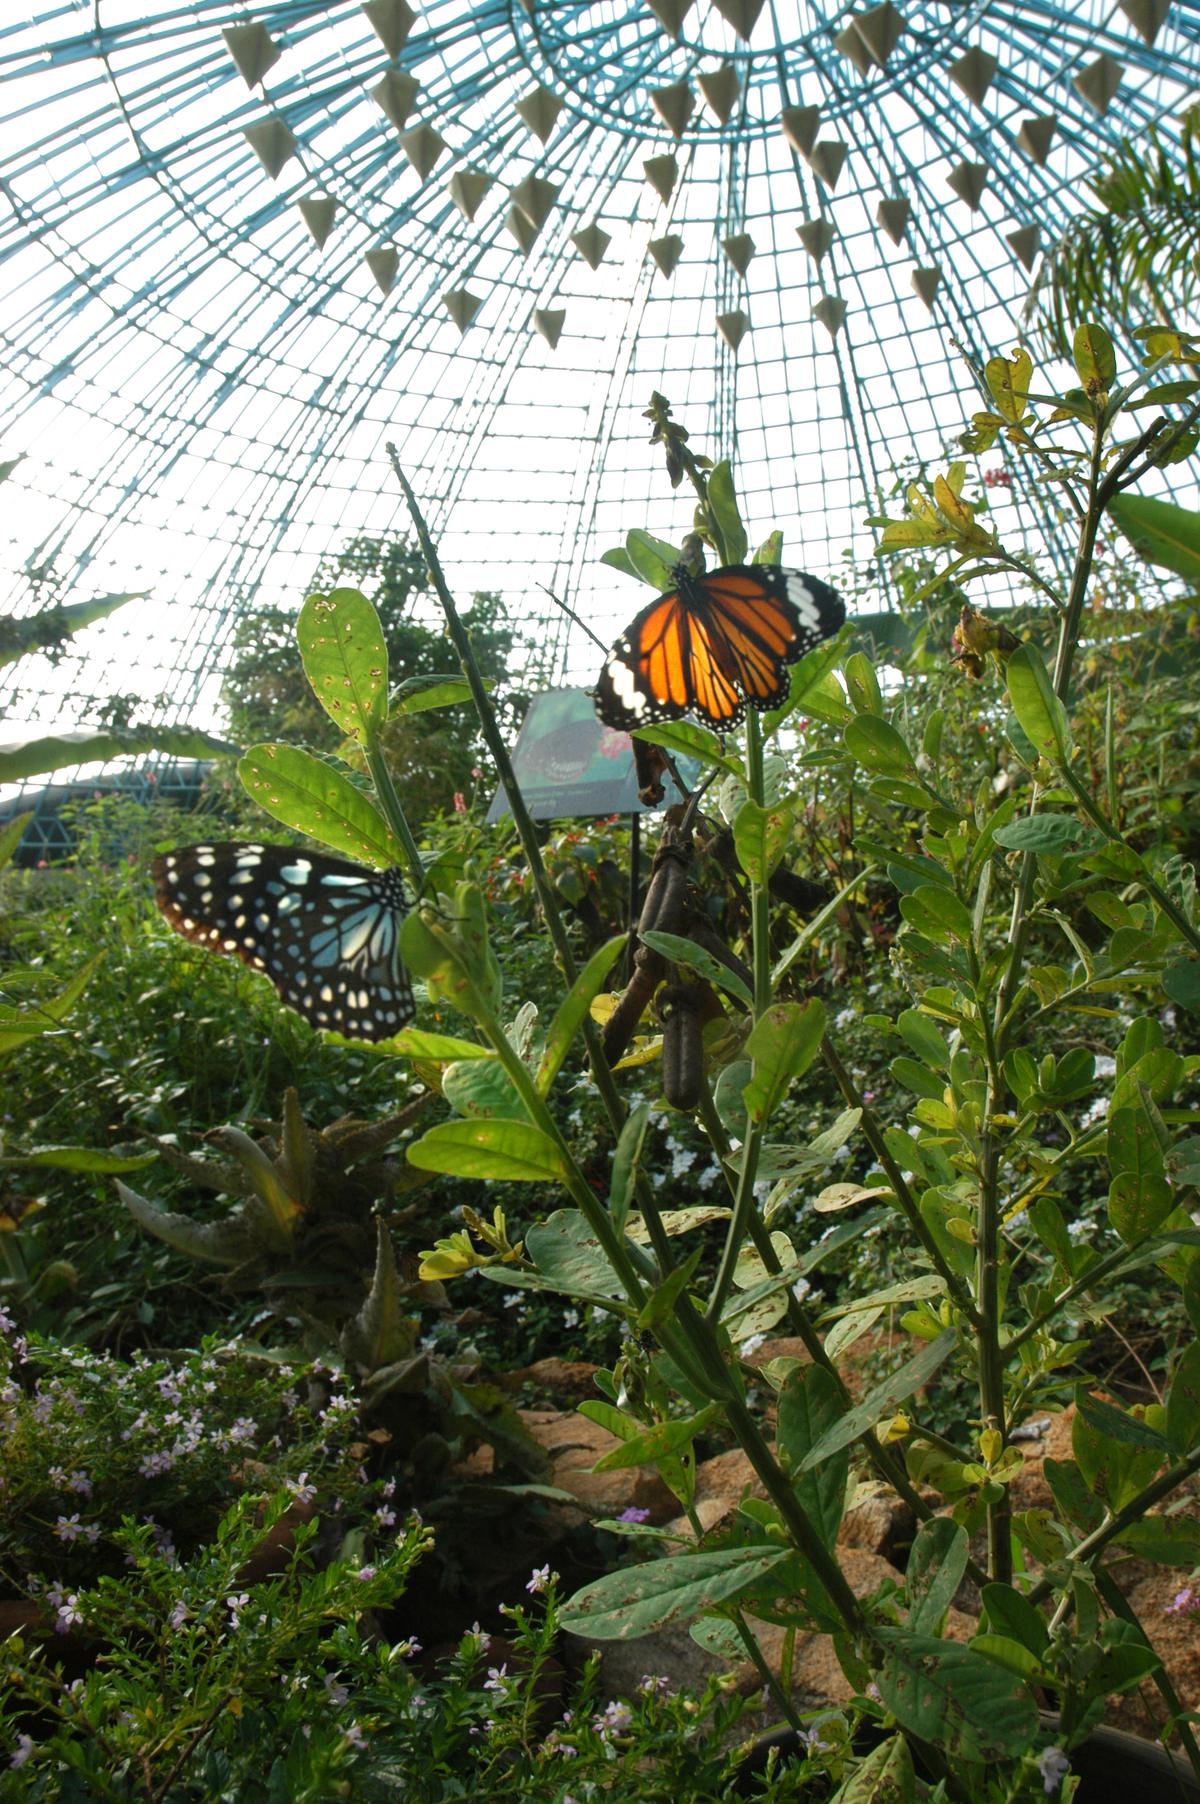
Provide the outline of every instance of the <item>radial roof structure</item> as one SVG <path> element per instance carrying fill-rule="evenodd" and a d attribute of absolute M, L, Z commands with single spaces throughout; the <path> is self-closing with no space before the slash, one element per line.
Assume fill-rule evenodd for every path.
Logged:
<path fill-rule="evenodd" d="M 0 31 L 3 307 L 0 311 L 0 459 L 22 459 L 0 493 L 4 609 L 145 589 L 54 672 L 20 675 L 15 721 L 65 726 L 114 691 L 138 691 L 146 718 L 218 726 L 220 665 L 240 611 L 262 601 L 297 606 L 318 561 L 357 534 L 403 533 L 409 522 L 383 448 L 394 441 L 459 590 L 494 589 L 541 635 L 557 675 L 588 676 L 596 655 L 547 596 L 552 590 L 610 638 L 638 598 L 598 557 L 634 526 L 678 538 L 689 524 L 689 499 L 667 488 L 641 412 L 658 389 L 706 450 L 732 456 L 752 531 L 782 527 L 787 557 L 835 579 L 844 554 L 867 550 L 866 503 L 905 457 L 935 456 L 961 419 L 967 380 L 953 347 L 1007 346 L 1038 250 L 1067 222 L 1080 182 L 1122 140 L 1156 128 L 1167 143 L 1200 76 L 1200 0 L 886 0 L 870 7 L 820 0 L 246 0 L 62 0 Z"/>

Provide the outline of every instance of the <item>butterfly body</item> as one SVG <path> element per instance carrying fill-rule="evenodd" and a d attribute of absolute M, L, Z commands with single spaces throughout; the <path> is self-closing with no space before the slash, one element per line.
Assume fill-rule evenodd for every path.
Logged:
<path fill-rule="evenodd" d="M 606 725 L 625 730 L 691 714 L 721 732 L 740 724 L 748 706 L 763 710 L 781 706 L 789 691 L 788 667 L 841 626 L 846 614 L 841 597 L 825 583 L 802 572 L 773 565 L 735 565 L 700 574 L 681 564 L 672 571 L 675 589 L 659 596 L 637 615 L 609 652 L 594 693 L 596 712 Z"/>
<path fill-rule="evenodd" d="M 371 1041 L 388 1038 L 413 1017 L 411 984 L 399 957 L 399 934 L 405 911 L 404 887 L 398 867 L 380 872 L 319 853 L 266 843 L 223 841 L 186 847 L 161 855 L 152 865 L 157 904 L 171 925 L 194 943 L 237 958 L 269 976 L 282 1000 L 316 1027 Z"/>

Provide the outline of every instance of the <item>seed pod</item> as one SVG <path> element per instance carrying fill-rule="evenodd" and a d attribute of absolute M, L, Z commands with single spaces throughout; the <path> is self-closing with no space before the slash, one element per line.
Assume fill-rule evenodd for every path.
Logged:
<path fill-rule="evenodd" d="M 703 1011 L 706 987 L 691 982 L 667 986 L 660 999 L 659 1010 L 664 1022 L 662 1073 L 664 1098 L 670 1107 L 685 1112 L 694 1111 L 699 1104 L 703 1080 Z"/>
<path fill-rule="evenodd" d="M 638 925 L 639 934 L 651 931 L 678 932 L 683 916 L 691 854 L 691 843 L 676 843 L 672 829 L 668 829 L 654 859 L 651 876 Z"/>

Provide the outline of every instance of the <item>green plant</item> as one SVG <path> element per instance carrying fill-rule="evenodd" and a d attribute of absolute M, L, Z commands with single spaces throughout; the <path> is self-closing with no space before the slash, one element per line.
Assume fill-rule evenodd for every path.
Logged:
<path fill-rule="evenodd" d="M 979 371 L 991 404 L 972 424 L 975 450 L 1004 436 L 1060 486 L 1080 532 L 1074 572 L 1065 592 L 1002 541 L 964 491 L 964 465 L 911 492 L 909 518 L 885 526 L 883 550 L 942 549 L 959 584 L 1003 568 L 1028 578 L 1058 634 L 1052 673 L 1035 642 L 965 605 L 955 655 L 977 680 L 1002 666 L 1012 712 L 1007 721 L 980 681 L 981 731 L 1006 734 L 1007 781 L 960 787 L 963 759 L 943 755 L 945 718 L 884 694 L 868 657 L 822 646 L 796 665 L 787 704 L 747 726 L 742 757 L 687 723 L 643 729 L 642 736 L 698 757 L 726 779 L 719 798 L 749 890 L 749 933 L 741 966 L 674 934 L 653 936 L 669 968 L 722 994 L 722 1020 L 690 1035 L 678 1105 L 699 1115 L 729 1181 L 725 1206 L 662 1211 L 641 1168 L 654 1157 L 645 1103 L 624 1115 L 587 1013 L 617 954 L 610 944 L 575 978 L 550 887 L 500 747 L 492 745 L 569 989 L 540 1046 L 517 1047 L 503 1031 L 484 909 L 469 884 L 409 917 L 402 948 L 431 995 L 473 1021 L 484 1044 L 423 1049 L 477 1064 L 493 1113 L 433 1126 L 408 1152 L 419 1168 L 498 1181 L 560 1180 L 571 1205 L 512 1246 L 504 1218 L 439 1243 L 424 1268 L 446 1278 L 471 1264 L 497 1282 L 552 1289 L 621 1316 L 630 1336 L 604 1401 L 583 1406 L 623 1442 L 605 1464 L 654 1464 L 689 1513 L 697 1438 L 720 1421 L 746 1452 L 766 1495 L 744 1501 L 733 1531 L 694 1541 L 587 1587 L 564 1611 L 568 1625 L 597 1636 L 635 1636 L 674 1619 L 700 1619 L 699 1638 L 758 1656 L 745 1612 L 831 1635 L 859 1698 L 932 1754 L 939 1797 L 1045 1796 L 1036 1704 L 1038 1688 L 1058 1698 L 1061 1744 L 1072 1748 L 1103 1713 L 1105 1697 L 1153 1675 L 1193 1760 L 1200 1759 L 1169 1682 L 1107 1563 L 1122 1550 L 1191 1565 L 1200 1546 L 1194 1522 L 1155 1509 L 1200 1469 L 1200 1373 L 1193 1345 L 1174 1358 L 1165 1401 L 1126 1407 L 1078 1386 L 1074 1455 L 1051 1479 L 1056 1508 L 1013 1515 L 1008 1494 L 1021 1462 L 1010 1431 L 1043 1400 L 1059 1395 L 1082 1350 L 1071 1325 L 1113 1276 L 1148 1262 L 1177 1285 L 1196 1320 L 1197 1236 L 1185 1206 L 1200 1173 L 1178 1094 L 1200 1062 L 1169 1049 L 1157 1010 L 1197 1008 L 1200 929 L 1193 870 L 1152 836 L 1143 849 L 1120 822 L 1120 746 L 1112 691 L 1105 706 L 1099 794 L 1079 761 L 1069 707 L 1098 533 L 1111 500 L 1153 465 L 1187 453 L 1195 441 L 1190 385 L 1156 381 L 1164 363 L 1187 348 L 1151 338 L 1152 367 L 1118 387 L 1111 342 L 1090 326 L 1075 339 L 1080 388 L 1030 401 L 1032 367 L 1024 351 Z M 901 921 L 896 946 L 909 1006 L 875 1021 L 877 1056 L 912 1094 L 911 1123 L 881 1121 L 842 1058 L 819 999 L 797 1000 L 789 979 L 796 953 L 773 956 L 768 897 L 802 803 L 787 761 L 764 748 L 799 711 L 830 728 L 799 757 L 800 770 L 857 769 L 869 823 L 855 849 L 887 870 Z M 864 1181 L 827 1186 L 819 1201 L 851 1239 L 889 1216 L 904 1226 L 910 1264 L 902 1281 L 813 1318 L 802 1292 L 829 1243 L 802 1251 L 773 1222 L 835 1147 L 853 1138 L 870 1150 Z M 863 1601 L 850 1592 L 833 1551 L 849 1482 L 866 1469 L 905 1498 L 921 1523 L 903 1590 Z M 579 1032 L 618 1136 L 607 1205 L 592 1191 L 546 1100 Z M 697 528 L 725 563 L 745 544 L 727 468 L 706 469 L 656 398 L 655 433 L 698 491 Z M 917 1347 L 856 1405 L 837 1365 L 864 1320 L 897 1307 Z M 749 1406 L 739 1347 L 748 1327 L 785 1318 L 809 1356 L 767 1368 L 779 1415 L 774 1452 Z M 820 1059 L 842 1092 L 843 1114 L 809 1146 L 772 1135 L 786 1091 Z M 1109 1165 L 1105 1247 L 1073 1242 L 1065 1209 L 1077 1169 Z M 916 1399 L 944 1366 L 975 1390 L 965 1434 L 948 1441 Z M 983 1587 L 984 1623 L 969 1648 L 941 1638 L 943 1616 L 964 1575 Z M 1105 1115 L 1082 1102 L 1097 1091 L 1096 1022 L 1121 1022 Z M 701 1252 L 677 1253 L 678 1236 L 702 1231 L 716 1217 L 725 1224 L 716 1275 L 701 1280 Z M 1122 442 L 1127 408 L 1145 392 L 1168 412 Z M 448 593 L 438 585 L 465 673 L 471 660 Z M 939 1487 L 950 1513 L 933 1516 L 918 1487 Z M 1062 446 L 1061 422 L 1078 428 L 1079 450 Z M 437 559 L 406 489 L 436 581 Z"/>

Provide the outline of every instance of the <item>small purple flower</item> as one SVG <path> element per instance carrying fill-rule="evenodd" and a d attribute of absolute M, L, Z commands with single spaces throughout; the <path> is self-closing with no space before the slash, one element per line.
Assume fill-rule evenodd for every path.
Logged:
<path fill-rule="evenodd" d="M 1038 1769 L 1042 1779 L 1045 1796 L 1052 1797 L 1059 1791 L 1063 1780 L 1070 1772 L 1070 1763 L 1066 1754 L 1059 1747 L 1051 1747 L 1044 1750 L 1038 1761 Z"/>
<path fill-rule="evenodd" d="M 16 1748 L 9 1760 L 9 1766 L 14 1769 L 22 1766 L 31 1756 L 34 1751 L 35 1745 L 32 1737 L 23 1733 L 18 1735 Z"/>
<path fill-rule="evenodd" d="M 1181 1589 L 1164 1609 L 1164 1613 L 1169 1615 L 1182 1614 L 1200 1606 L 1200 1591 L 1189 1585 Z"/>
<path fill-rule="evenodd" d="M 78 1513 L 68 1516 L 59 1515 L 54 1530 L 55 1536 L 65 1543 L 72 1543 L 78 1539 L 83 1532 Z"/>
<path fill-rule="evenodd" d="M 83 1625 L 84 1617 L 78 1606 L 79 1601 L 77 1594 L 70 1594 L 57 1605 L 57 1615 L 54 1627 L 57 1633 L 66 1634 L 74 1625 Z"/>
<path fill-rule="evenodd" d="M 375 1577 L 378 1569 L 372 1565 L 364 1565 L 353 1575 L 361 1582 L 366 1582 Z"/>
<path fill-rule="evenodd" d="M 526 1584 L 525 1588 L 528 1593 L 535 1594 L 544 1592 L 552 1582 L 553 1576 L 548 1563 L 542 1567 L 534 1569 L 529 1580 Z"/>
<path fill-rule="evenodd" d="M 629 1506 L 620 1513 L 616 1520 L 624 1522 L 637 1523 L 642 1523 L 648 1520 L 651 1513 L 649 1509 L 638 1506 Z"/>
<path fill-rule="evenodd" d="M 488 1677 L 483 1686 L 484 1689 L 502 1693 L 506 1693 L 509 1686 L 506 1664 L 496 1667 L 489 1667 L 488 1672 Z"/>
<path fill-rule="evenodd" d="M 622 1733 L 632 1724 L 632 1713 L 627 1703 L 620 1700 L 610 1700 L 602 1713 L 593 1719 L 593 1727 L 600 1733 Z"/>
<path fill-rule="evenodd" d="M 249 1595 L 245 1593 L 226 1596 L 225 1602 L 230 1614 L 230 1626 L 235 1628 L 239 1625 L 241 1609 L 249 1603 Z"/>
<path fill-rule="evenodd" d="M 337 1707 L 344 1706 L 348 1701 L 349 1694 L 347 1688 L 335 1679 L 334 1675 L 326 1674 L 324 1680 L 324 1686 L 330 1703 Z"/>

